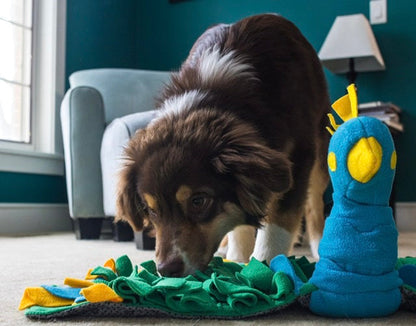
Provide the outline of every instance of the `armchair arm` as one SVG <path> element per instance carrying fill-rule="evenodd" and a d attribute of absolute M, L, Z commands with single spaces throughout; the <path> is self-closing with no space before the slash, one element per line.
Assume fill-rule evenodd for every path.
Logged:
<path fill-rule="evenodd" d="M 104 107 L 101 94 L 95 89 L 91 87 L 81 86 L 70 89 L 66 94 L 61 106 L 61 118 L 65 159 L 65 164 L 68 198 L 71 218 L 104 217 L 103 202 L 102 177 L 100 162 L 100 150 L 102 138 L 105 126 Z"/>
<path fill-rule="evenodd" d="M 153 110 L 150 111 L 140 112 L 128 115 L 115 119 L 106 129 L 103 136 L 101 148 L 101 170 L 103 175 L 102 180 L 103 184 L 104 212 L 105 216 L 115 216 L 116 191 L 117 185 L 118 174 L 122 166 L 124 152 L 124 148 L 135 133 L 138 130 L 146 127 L 149 122 L 156 116 L 157 111 Z"/>

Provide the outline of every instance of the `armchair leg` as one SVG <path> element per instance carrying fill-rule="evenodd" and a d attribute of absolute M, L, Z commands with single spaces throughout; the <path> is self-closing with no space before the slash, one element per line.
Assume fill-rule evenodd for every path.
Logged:
<path fill-rule="evenodd" d="M 101 228 L 104 218 L 77 218 L 75 219 L 74 220 L 74 230 L 76 237 L 77 241 L 78 240 L 99 239 L 101 232 Z"/>
<path fill-rule="evenodd" d="M 136 248 L 140 250 L 154 250 L 155 248 L 155 239 L 154 237 L 150 237 L 148 233 L 149 230 L 143 229 L 145 230 L 134 232 L 134 237 L 136 245 Z"/>
<path fill-rule="evenodd" d="M 123 241 L 132 241 L 134 237 L 134 234 L 132 229 L 128 223 L 122 222 L 115 222 L 117 223 L 113 223 L 113 237 L 114 241 L 120 242 Z"/>

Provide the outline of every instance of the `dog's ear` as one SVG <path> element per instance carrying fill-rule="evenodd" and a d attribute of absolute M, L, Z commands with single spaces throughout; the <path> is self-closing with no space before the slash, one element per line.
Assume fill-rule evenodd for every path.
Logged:
<path fill-rule="evenodd" d="M 126 158 L 123 166 L 118 176 L 118 180 L 116 200 L 116 213 L 115 222 L 122 221 L 128 222 L 135 231 L 143 230 L 143 224 L 145 216 L 144 206 L 137 189 L 138 171 L 137 164 L 135 157 L 140 149 L 140 138 L 142 138 L 142 134 L 136 132 L 136 135 L 132 138 L 125 151 Z"/>
<path fill-rule="evenodd" d="M 143 221 L 144 215 L 143 204 L 138 194 L 136 185 L 137 177 L 134 165 L 129 163 L 124 166 L 119 175 L 119 180 L 117 189 L 116 212 L 115 222 L 122 221 L 128 222 L 135 231 L 143 230 Z"/>
<path fill-rule="evenodd" d="M 226 148 L 216 157 L 212 161 L 214 166 L 219 173 L 232 175 L 236 181 L 236 188 L 237 196 L 241 206 L 250 214 L 254 216 L 264 216 L 266 211 L 266 205 L 272 193 L 284 193 L 288 191 L 292 185 L 292 180 L 291 163 L 285 154 L 271 149 L 263 145 L 254 143 L 250 146 Z"/>

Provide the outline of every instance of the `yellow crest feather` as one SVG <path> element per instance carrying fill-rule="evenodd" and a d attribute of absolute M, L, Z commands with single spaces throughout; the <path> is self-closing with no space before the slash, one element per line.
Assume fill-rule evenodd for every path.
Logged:
<path fill-rule="evenodd" d="M 342 120 L 344 122 L 354 118 L 358 117 L 358 102 L 355 84 L 350 84 L 347 88 L 347 94 L 340 98 L 332 104 L 332 107 L 337 114 Z M 336 124 L 335 118 L 332 114 L 328 114 L 331 126 L 333 127 L 333 131 L 329 126 L 327 129 L 332 135 L 337 129 L 340 125 Z"/>

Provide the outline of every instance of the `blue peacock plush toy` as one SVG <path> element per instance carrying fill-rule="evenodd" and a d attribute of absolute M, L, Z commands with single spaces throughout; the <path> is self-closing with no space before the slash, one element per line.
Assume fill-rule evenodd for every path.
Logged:
<path fill-rule="evenodd" d="M 328 128 L 332 135 L 328 153 L 328 166 L 334 190 L 333 195 L 334 206 L 326 222 L 323 236 L 319 248 L 320 259 L 310 280 L 318 289 L 311 294 L 310 308 L 315 314 L 337 317 L 374 317 L 392 314 L 399 308 L 401 300 L 400 286 L 403 283 L 394 267 L 397 261 L 397 232 L 389 202 L 396 165 L 396 153 L 391 135 L 387 127 L 377 119 L 368 117 L 358 117 L 357 100 L 355 85 L 350 85 L 346 95 L 333 104 L 334 110 L 345 123 L 337 125 L 333 116 L 329 115 L 330 121 L 334 130 Z"/>

